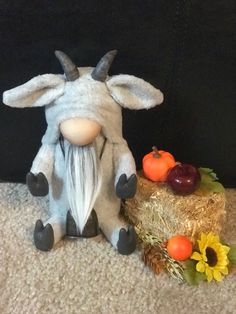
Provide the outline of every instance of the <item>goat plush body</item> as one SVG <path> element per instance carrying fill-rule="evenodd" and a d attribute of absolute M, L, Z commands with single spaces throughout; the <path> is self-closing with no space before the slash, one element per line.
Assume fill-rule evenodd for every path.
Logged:
<path fill-rule="evenodd" d="M 98 224 L 104 235 L 121 254 L 130 254 L 136 247 L 136 238 L 134 229 L 126 224 L 119 216 L 120 206 L 120 199 L 134 197 L 137 182 L 135 162 L 126 142 L 122 135 L 122 107 L 133 109 L 148 109 L 162 102 L 164 97 L 161 92 L 145 81 L 134 76 L 124 75 L 108 76 L 108 71 L 117 51 L 110 51 L 102 58 L 96 67 L 77 68 L 64 52 L 57 51 L 56 55 L 63 67 L 65 75 L 46 74 L 35 77 L 26 83 L 3 93 L 3 100 L 5 104 L 14 107 L 28 107 L 45 106 L 45 113 L 48 126 L 45 134 L 42 139 L 42 145 L 33 162 L 32 167 L 26 179 L 30 192 L 36 196 L 43 196 L 49 194 L 50 217 L 44 224 L 40 219 L 36 222 L 34 234 L 35 246 L 42 251 L 50 250 L 64 235 L 89 237 L 98 234 Z"/>

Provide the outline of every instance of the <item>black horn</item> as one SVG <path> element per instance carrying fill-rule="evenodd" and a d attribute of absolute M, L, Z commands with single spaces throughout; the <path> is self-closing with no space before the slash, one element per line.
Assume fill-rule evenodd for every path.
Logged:
<path fill-rule="evenodd" d="M 91 75 L 93 79 L 99 81 L 104 82 L 106 79 L 108 72 L 113 61 L 117 53 L 117 50 L 113 50 L 108 52 L 102 57 L 102 58 L 94 69 Z"/>
<path fill-rule="evenodd" d="M 67 80 L 69 81 L 73 81 L 79 78 L 79 73 L 78 69 L 74 63 L 71 60 L 64 52 L 57 50 L 56 49 L 55 54 L 61 65 L 63 69 Z"/>

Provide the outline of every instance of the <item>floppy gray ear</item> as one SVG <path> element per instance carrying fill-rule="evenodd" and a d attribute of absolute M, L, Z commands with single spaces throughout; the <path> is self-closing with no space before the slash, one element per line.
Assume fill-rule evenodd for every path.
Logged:
<path fill-rule="evenodd" d="M 61 75 L 49 74 L 43 74 L 45 75 L 40 75 L 32 79 L 24 84 L 10 90 L 3 92 L 3 103 L 9 106 L 14 107 L 22 108 L 27 107 L 37 107 L 47 105 L 55 100 L 64 93 L 64 89 L 65 81 Z"/>
<path fill-rule="evenodd" d="M 162 103 L 164 98 L 162 92 L 154 87 L 149 83 L 141 79 L 134 76 L 120 74 L 122 75 L 117 75 L 110 78 L 107 82 L 107 86 L 113 99 L 123 107 L 131 109 L 137 109 L 135 110 L 144 109 L 148 109 L 153 107 Z"/>

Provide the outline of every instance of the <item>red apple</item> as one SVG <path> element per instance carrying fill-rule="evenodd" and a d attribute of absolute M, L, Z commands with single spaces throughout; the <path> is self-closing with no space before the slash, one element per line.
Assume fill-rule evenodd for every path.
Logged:
<path fill-rule="evenodd" d="M 201 180 L 201 178 L 200 174 L 198 170 L 195 166 L 188 164 L 178 164 L 169 171 L 167 178 L 167 182 L 172 189 L 176 194 L 183 195 L 187 195 L 193 193 L 198 187 Z"/>

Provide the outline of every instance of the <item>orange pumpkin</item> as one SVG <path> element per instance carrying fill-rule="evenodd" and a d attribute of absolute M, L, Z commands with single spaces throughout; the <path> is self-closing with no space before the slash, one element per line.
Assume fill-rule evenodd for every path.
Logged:
<path fill-rule="evenodd" d="M 169 256 L 173 258 L 174 260 L 181 261 L 187 260 L 192 254 L 192 244 L 190 240 L 190 239 L 185 236 L 181 235 L 176 235 L 169 239 L 167 245 L 167 249 Z"/>
<path fill-rule="evenodd" d="M 158 151 L 156 147 L 152 147 L 153 151 L 148 154 L 144 156 L 142 163 L 143 167 L 143 172 L 145 176 L 146 177 L 151 180 L 155 182 L 162 182 L 166 181 L 167 175 L 170 169 L 174 167 L 176 164 L 174 157 L 168 152 L 161 150 Z"/>

